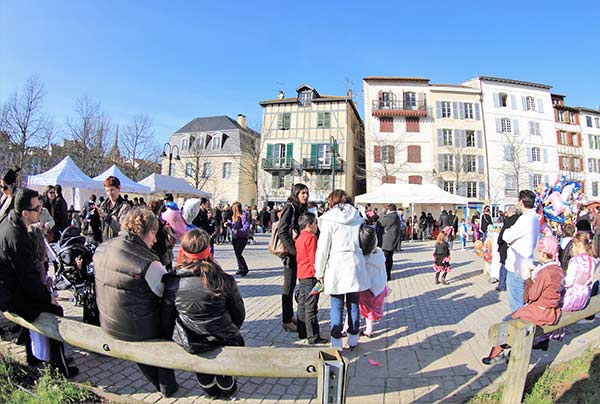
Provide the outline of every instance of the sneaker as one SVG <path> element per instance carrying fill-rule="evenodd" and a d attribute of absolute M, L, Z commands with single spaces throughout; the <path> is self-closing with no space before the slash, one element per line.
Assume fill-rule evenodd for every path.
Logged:
<path fill-rule="evenodd" d="M 317 337 L 316 339 L 308 341 L 308 344 L 313 345 L 322 344 L 326 344 L 330 342 L 331 341 L 327 338 Z"/>
<path fill-rule="evenodd" d="M 292 322 L 289 323 L 282 323 L 282 327 L 284 330 L 284 331 L 292 333 L 297 333 L 298 331 L 297 325 Z"/>

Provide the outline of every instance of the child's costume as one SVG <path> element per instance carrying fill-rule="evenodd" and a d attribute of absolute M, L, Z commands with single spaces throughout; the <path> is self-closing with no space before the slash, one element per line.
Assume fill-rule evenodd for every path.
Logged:
<path fill-rule="evenodd" d="M 359 303 L 359 308 L 361 316 L 365 318 L 367 326 L 365 332 L 367 336 L 373 336 L 373 321 L 383 318 L 383 311 L 384 301 L 389 292 L 387 285 L 387 276 L 385 266 L 385 257 L 383 251 L 377 247 L 372 253 L 365 256 L 366 269 L 370 279 L 370 289 L 360 292 Z"/>

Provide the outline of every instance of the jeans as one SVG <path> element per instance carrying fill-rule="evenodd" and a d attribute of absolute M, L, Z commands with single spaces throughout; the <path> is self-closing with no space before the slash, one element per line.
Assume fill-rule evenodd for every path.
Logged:
<path fill-rule="evenodd" d="M 282 323 L 291 323 L 294 312 L 293 305 L 293 293 L 296 285 L 297 265 L 296 257 L 291 255 L 283 258 L 284 269 L 283 267 L 284 280 L 282 292 Z"/>
<path fill-rule="evenodd" d="M 242 254 L 249 240 L 245 238 L 233 238 L 232 243 L 239 271 L 244 272 L 248 272 L 248 267 L 245 259 Z"/>
<path fill-rule="evenodd" d="M 337 339 L 342 338 L 342 331 L 344 324 L 343 318 L 344 302 L 346 307 L 348 319 L 348 334 L 353 335 L 357 335 L 359 332 L 360 319 L 359 318 L 359 292 L 336 295 L 331 295 L 330 321 L 331 325 L 331 336 Z"/>
<path fill-rule="evenodd" d="M 506 281 L 508 293 L 509 305 L 511 313 L 524 306 L 524 291 L 525 281 L 517 274 L 511 271 L 507 271 Z"/>
<path fill-rule="evenodd" d="M 504 264 L 501 264 L 499 274 L 498 290 L 502 291 L 506 291 L 507 287 L 506 288 L 507 280 L 506 282 L 507 276 L 507 272 L 506 268 Z"/>
<path fill-rule="evenodd" d="M 309 342 L 313 342 L 320 337 L 319 323 L 317 318 L 319 294 L 311 295 L 310 292 L 317 282 L 317 278 L 311 277 L 313 278 L 298 279 L 299 288 L 297 317 L 298 337 L 301 339 L 307 338 Z"/>
<path fill-rule="evenodd" d="M 385 264 L 386 268 L 387 280 L 389 281 L 391 280 L 391 276 L 393 265 L 393 259 L 394 251 L 384 250 L 383 250 L 385 258 Z"/>

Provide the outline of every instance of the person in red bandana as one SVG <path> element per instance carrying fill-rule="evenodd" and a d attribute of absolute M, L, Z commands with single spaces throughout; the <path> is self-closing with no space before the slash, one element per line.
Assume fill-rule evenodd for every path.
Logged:
<path fill-rule="evenodd" d="M 244 340 L 240 332 L 245 316 L 245 308 L 235 279 L 229 275 L 214 261 L 210 257 L 210 236 L 203 229 L 192 229 L 183 236 L 177 259 L 176 270 L 163 276 L 164 290 L 161 306 L 161 322 L 164 327 L 163 334 L 171 336 L 173 341 L 190 353 L 197 354 L 223 346 L 244 346 Z M 231 376 L 196 373 L 200 386 L 210 398 L 230 399 L 237 391 L 237 381 Z"/>

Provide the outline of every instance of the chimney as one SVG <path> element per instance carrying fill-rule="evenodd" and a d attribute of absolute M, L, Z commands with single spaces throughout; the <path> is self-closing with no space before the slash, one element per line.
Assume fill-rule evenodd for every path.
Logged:
<path fill-rule="evenodd" d="M 280 100 L 284 98 L 285 98 L 285 93 L 281 90 L 279 90 L 277 97 Z"/>
<path fill-rule="evenodd" d="M 241 114 L 238 114 L 237 117 L 237 122 L 242 128 L 247 129 L 247 124 L 245 115 Z"/>
<path fill-rule="evenodd" d="M 352 89 L 348 89 L 347 92 L 347 96 L 351 98 L 352 98 L 353 92 L 352 94 Z"/>

